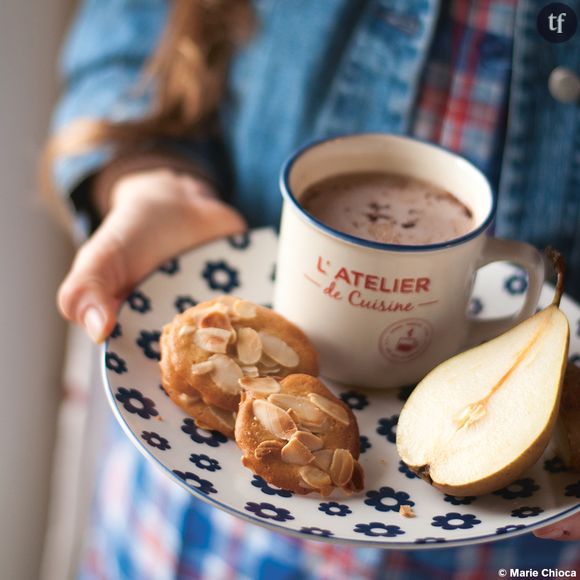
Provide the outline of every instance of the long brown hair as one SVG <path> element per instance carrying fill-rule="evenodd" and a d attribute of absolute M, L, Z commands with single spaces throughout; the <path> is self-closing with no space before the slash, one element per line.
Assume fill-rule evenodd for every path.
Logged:
<path fill-rule="evenodd" d="M 249 0 L 173 0 L 171 9 L 163 36 L 156 50 L 145 67 L 137 90 L 152 89 L 154 97 L 150 113 L 142 119 L 115 123 L 97 119 L 79 119 L 52 137 L 45 148 L 41 164 L 41 183 L 51 199 L 55 197 L 52 179 L 53 164 L 59 157 L 80 154 L 105 144 L 122 154 L 144 140 L 162 136 L 180 136 L 194 133 L 215 113 L 223 94 L 228 65 L 234 50 L 250 36 L 254 26 L 253 12 Z M 63 205 L 58 203 L 60 218 L 69 217 Z"/>

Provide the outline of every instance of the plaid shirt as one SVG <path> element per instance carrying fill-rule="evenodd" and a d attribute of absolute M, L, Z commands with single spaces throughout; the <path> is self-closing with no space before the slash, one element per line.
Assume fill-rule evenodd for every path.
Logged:
<path fill-rule="evenodd" d="M 511 540 L 456 549 L 410 552 L 369 549 L 355 549 L 283 536 L 246 523 L 194 499 L 143 459 L 119 430 L 114 431 L 102 470 L 83 562 L 79 577 L 84 580 L 111 579 L 235 579 L 349 579 L 384 578 L 477 580 L 497 577 L 498 568 L 555 568 L 580 570 L 580 552 L 576 544 L 539 540 L 530 534 Z M 412 126 L 412 133 L 421 138 L 438 143 L 467 157 L 496 181 L 498 175 L 507 109 L 516 0 L 451 0 L 444 3 L 425 71 Z"/>

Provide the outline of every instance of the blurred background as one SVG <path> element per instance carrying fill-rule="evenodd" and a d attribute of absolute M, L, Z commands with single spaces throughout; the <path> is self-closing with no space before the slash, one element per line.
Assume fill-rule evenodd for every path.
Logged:
<path fill-rule="evenodd" d="M 65 234 L 50 217 L 40 198 L 36 184 L 39 153 L 46 135 L 51 111 L 58 91 L 55 64 L 62 35 L 71 14 L 72 0 L 43 0 L 39 2 L 4 0 L 0 3 L 0 176 L 0 262 L 2 266 L 0 302 L 3 306 L 0 361 L 3 368 L 0 429 L 2 464 L 0 471 L 0 576 L 8 580 L 25 580 L 42 578 L 62 580 L 70 576 L 71 564 L 79 544 L 76 522 L 87 507 L 87 494 L 78 491 L 85 476 L 92 478 L 90 468 L 78 460 L 82 455 L 90 463 L 86 442 L 90 438 L 84 412 L 89 404 L 81 383 L 69 372 L 63 385 L 64 353 L 68 333 L 55 308 L 55 292 L 70 260 L 72 248 Z M 85 341 L 73 341 L 84 351 L 89 366 L 92 352 Z"/>

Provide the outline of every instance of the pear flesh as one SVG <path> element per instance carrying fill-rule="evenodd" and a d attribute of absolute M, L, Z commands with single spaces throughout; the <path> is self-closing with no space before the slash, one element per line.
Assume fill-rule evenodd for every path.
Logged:
<path fill-rule="evenodd" d="M 569 340 L 569 326 L 565 315 L 553 304 L 495 339 L 457 355 L 436 367 L 416 387 L 401 412 L 397 428 L 397 449 L 402 460 L 415 472 L 445 493 L 460 496 L 480 495 L 494 491 L 510 484 L 523 472 L 537 461 L 548 443 L 557 417 Z"/>

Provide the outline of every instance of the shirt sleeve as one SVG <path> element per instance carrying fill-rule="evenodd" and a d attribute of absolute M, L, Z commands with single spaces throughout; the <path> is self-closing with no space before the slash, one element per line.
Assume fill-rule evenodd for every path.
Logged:
<path fill-rule="evenodd" d="M 63 92 L 53 115 L 51 131 L 55 133 L 81 119 L 101 119 L 115 122 L 141 119 L 148 111 L 151 101 L 150 93 L 139 90 L 140 77 L 144 64 L 155 48 L 165 24 L 169 7 L 169 0 L 84 0 L 79 8 L 64 44 L 59 65 L 60 75 L 64 83 Z M 75 233 L 82 238 L 94 227 L 94 211 L 91 207 L 88 194 L 91 177 L 113 160 L 113 151 L 104 147 L 87 153 L 59 158 L 54 164 L 53 177 L 57 189 L 75 215 Z M 154 159 L 171 157 L 181 160 L 177 165 L 184 170 L 188 165 L 201 168 L 202 175 L 218 178 L 219 172 L 215 171 L 216 155 L 220 149 L 218 136 L 212 131 L 211 135 L 198 135 L 189 139 L 160 138 L 151 143 L 144 143 L 137 154 L 162 153 Z"/>

